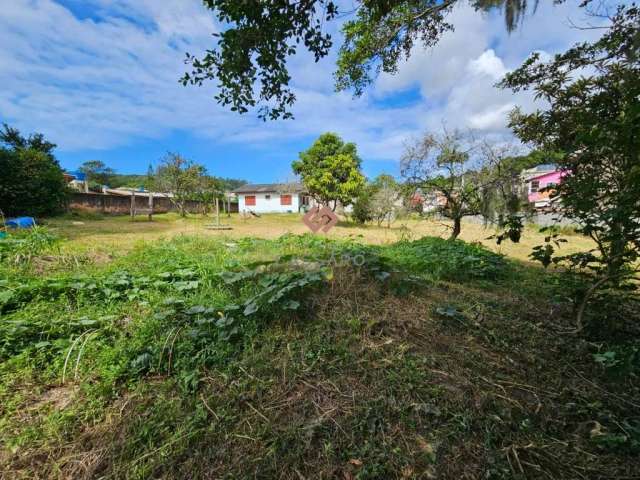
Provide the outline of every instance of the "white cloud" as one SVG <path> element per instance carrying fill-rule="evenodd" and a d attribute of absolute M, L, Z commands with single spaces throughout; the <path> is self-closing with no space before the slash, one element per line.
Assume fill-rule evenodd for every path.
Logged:
<path fill-rule="evenodd" d="M 497 57 L 493 49 L 490 49 L 485 51 L 477 58 L 469 62 L 468 67 L 469 72 L 473 75 L 480 76 L 487 76 L 495 81 L 499 81 L 507 72 L 503 62 L 499 57 Z"/>
<path fill-rule="evenodd" d="M 345 139 L 357 142 L 365 159 L 398 159 L 405 139 L 427 128 L 439 129 L 444 121 L 448 126 L 477 128 L 492 135 L 509 136 L 505 126 L 507 112 L 516 104 L 532 107 L 531 95 L 500 91 L 493 86 L 509 68 L 515 68 L 533 49 L 553 53 L 589 33 L 569 29 L 563 19 L 579 10 L 568 2 L 554 10 L 546 4 L 511 37 L 505 34 L 500 15 L 480 15 L 468 6 L 455 9 L 452 19 L 457 31 L 445 35 L 438 47 L 427 51 L 417 46 L 409 60 L 402 64 L 397 75 L 381 75 L 369 92 L 356 100 L 347 93 L 333 93 L 334 54 L 317 64 L 306 54 L 298 54 L 291 63 L 292 83 L 298 98 L 295 121 L 263 123 L 252 114 L 241 116 L 225 110 L 213 101 L 214 84 L 203 88 L 179 86 L 178 79 L 184 70 L 184 52 L 199 53 L 214 44 L 212 33 L 218 29 L 211 14 L 197 1 L 171 0 L 89 0 L 77 3 L 93 14 L 89 17 L 78 15 L 52 0 L 14 0 L 0 9 L 0 118 L 28 131 L 41 131 L 58 143 L 61 150 L 106 149 L 129 144 L 139 138 L 161 139 L 176 131 L 187 131 L 216 143 L 233 142 L 253 145 L 267 156 L 285 142 L 317 135 L 328 130 L 339 132 Z M 421 100 L 400 107 L 393 103 L 394 94 L 412 88 L 419 88 Z"/>

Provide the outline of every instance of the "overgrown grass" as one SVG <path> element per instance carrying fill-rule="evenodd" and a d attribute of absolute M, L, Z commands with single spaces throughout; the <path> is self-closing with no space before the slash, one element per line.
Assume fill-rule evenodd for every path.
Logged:
<path fill-rule="evenodd" d="M 0 471 L 12 478 L 354 478 L 607 478 L 635 476 L 640 450 L 639 383 L 634 369 L 614 376 L 624 354 L 608 354 L 610 346 L 560 334 L 571 323 L 571 308 L 556 277 L 510 261 L 477 245 L 431 238 L 370 247 L 352 240 L 334 241 L 311 235 L 286 235 L 276 240 L 246 239 L 233 240 L 186 236 L 142 245 L 106 263 L 71 264 L 58 259 L 55 267 L 42 272 L 37 261 L 19 265 L 10 261 L 0 262 Z"/>

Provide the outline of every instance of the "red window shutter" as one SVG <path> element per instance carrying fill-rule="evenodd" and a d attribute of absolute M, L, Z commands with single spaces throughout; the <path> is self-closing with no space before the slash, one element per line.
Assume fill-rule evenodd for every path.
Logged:
<path fill-rule="evenodd" d="M 280 195 L 280 204 L 283 205 L 291 205 L 292 203 L 292 196 L 290 195 Z"/>
<path fill-rule="evenodd" d="M 255 206 L 256 204 L 256 197 L 252 195 L 251 196 L 247 195 L 246 197 L 245 195 L 245 205 L 248 206 Z"/>

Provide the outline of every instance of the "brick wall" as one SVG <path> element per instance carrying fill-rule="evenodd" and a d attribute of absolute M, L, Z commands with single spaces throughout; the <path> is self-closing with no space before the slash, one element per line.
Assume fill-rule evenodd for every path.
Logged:
<path fill-rule="evenodd" d="M 69 205 L 69 209 L 77 209 L 109 214 L 130 214 L 131 202 L 131 197 L 116 195 L 96 193 L 86 193 L 74 192 L 71 197 Z M 164 213 L 172 211 L 177 211 L 177 209 L 171 202 L 169 198 L 163 197 L 156 197 L 154 200 L 154 213 Z M 188 213 L 201 213 L 205 206 L 202 202 L 192 201 L 187 201 L 186 206 Z M 135 196 L 136 206 L 137 209 L 144 209 L 148 208 L 148 197 L 141 194 Z M 231 203 L 231 213 L 238 213 L 238 203 Z M 225 211 L 226 206 L 221 203 L 220 205 L 221 213 Z M 212 210 L 211 206 L 207 207 Z"/>

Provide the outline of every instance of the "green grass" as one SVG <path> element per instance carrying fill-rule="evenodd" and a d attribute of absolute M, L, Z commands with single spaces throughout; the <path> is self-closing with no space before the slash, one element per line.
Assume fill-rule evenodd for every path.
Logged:
<path fill-rule="evenodd" d="M 639 388 L 636 372 L 615 378 L 592 356 L 610 347 L 560 333 L 572 326 L 571 308 L 558 277 L 504 258 L 477 245 L 431 238 L 380 246 L 289 234 L 274 240 L 184 236 L 144 243 L 106 262 L 69 262 L 63 244 L 44 247 L 18 260 L 0 262 L 0 472 L 12 478 L 358 478 L 608 478 L 634 476 L 640 447 Z M 47 255 L 55 257 L 43 270 L 40 258 Z"/>

